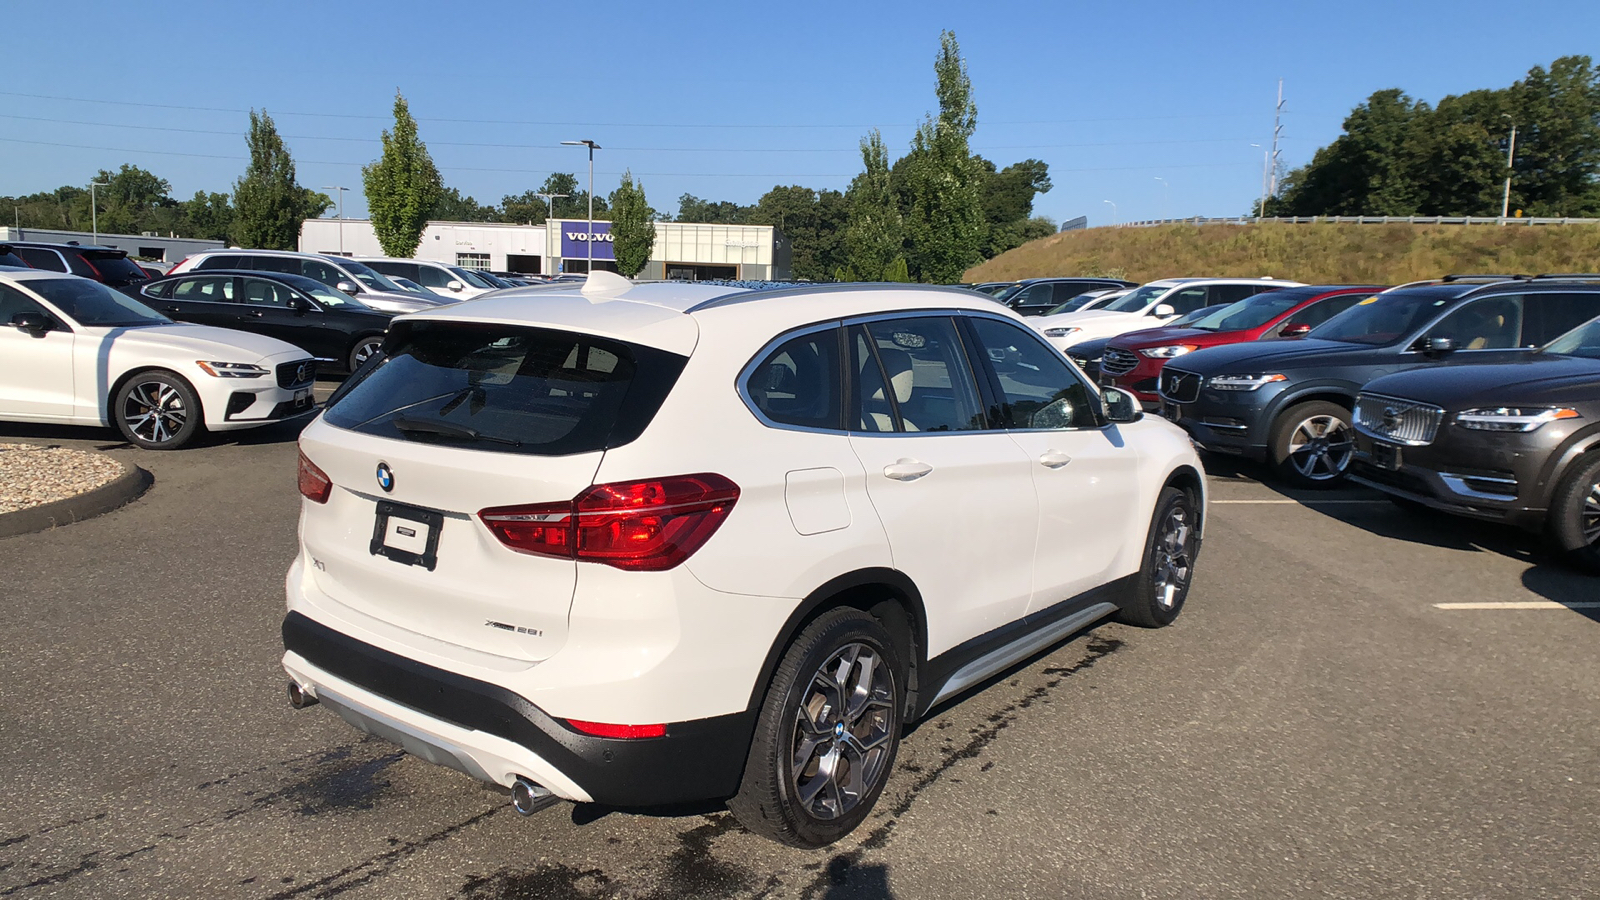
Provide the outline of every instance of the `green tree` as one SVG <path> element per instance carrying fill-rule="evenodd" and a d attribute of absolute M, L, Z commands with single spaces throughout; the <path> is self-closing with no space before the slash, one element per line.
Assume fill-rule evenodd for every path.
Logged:
<path fill-rule="evenodd" d="M 690 223 L 713 224 L 744 224 L 750 222 L 754 211 L 753 207 L 739 205 L 730 201 L 707 201 L 685 192 L 679 199 L 676 221 Z"/>
<path fill-rule="evenodd" d="M 294 163 L 270 116 L 263 110 L 259 115 L 252 109 L 247 140 L 251 159 L 243 177 L 235 183 L 233 238 L 240 246 L 252 248 L 291 250 L 296 248 L 303 220 L 321 215 L 328 205 L 327 196 L 297 185 Z"/>
<path fill-rule="evenodd" d="M 231 236 L 235 213 L 227 194 L 197 191 L 191 199 L 181 204 L 186 236 L 214 240 L 227 240 Z"/>
<path fill-rule="evenodd" d="M 441 177 L 424 144 L 419 137 L 416 123 L 403 96 L 397 91 L 393 107 L 394 129 L 382 131 L 381 138 L 383 150 L 379 160 L 363 167 L 363 182 L 373 229 L 385 254 L 391 257 L 409 258 L 415 253 L 423 231 L 443 192 Z"/>
<path fill-rule="evenodd" d="M 588 192 L 580 189 L 577 177 L 570 173 L 552 173 L 537 190 L 530 190 L 518 195 L 507 195 L 501 199 L 502 218 L 506 221 L 530 224 L 543 224 L 548 218 L 567 219 L 586 219 L 588 214 Z M 595 220 L 606 220 L 609 215 L 605 198 L 597 195 L 595 205 Z M 555 197 L 548 205 L 542 194 L 567 196 Z"/>
<path fill-rule="evenodd" d="M 609 201 L 612 225 L 613 249 L 618 272 L 627 277 L 634 277 L 644 268 L 653 250 L 656 234 L 654 211 L 649 207 L 642 184 L 634 181 L 631 170 L 624 172 L 618 188 L 610 194 Z"/>
<path fill-rule="evenodd" d="M 842 233 L 847 217 L 847 206 L 842 192 L 828 190 L 818 191 L 798 185 L 776 186 L 759 199 L 748 219 L 748 224 L 774 225 L 790 241 L 792 257 L 792 273 L 795 278 L 809 280 L 828 280 L 844 263 Z"/>
<path fill-rule="evenodd" d="M 1512 191 L 1513 208 L 1525 208 L 1529 214 L 1544 216 L 1600 216 L 1600 75 L 1589 56 L 1571 56 L 1557 59 L 1548 70 L 1537 66 L 1508 90 L 1510 114 L 1519 127 Z"/>
<path fill-rule="evenodd" d="M 846 193 L 847 221 L 843 238 L 843 253 L 847 266 L 843 280 L 910 280 L 890 278 L 892 267 L 898 273 L 906 268 L 903 253 L 904 232 L 902 219 L 893 188 L 886 148 L 880 132 L 875 128 L 860 143 L 864 171 L 853 179 Z"/>
<path fill-rule="evenodd" d="M 98 206 L 98 225 L 101 232 L 119 234 L 135 234 L 145 231 L 175 231 L 177 203 L 169 196 L 170 186 L 167 181 L 140 167 L 124 164 L 115 172 L 100 170 L 92 180 L 104 185 L 95 189 L 95 201 Z M 83 197 L 87 201 L 88 190 Z"/>
<path fill-rule="evenodd" d="M 981 187 L 982 203 L 988 232 L 983 251 L 984 258 L 992 258 L 1037 236 L 1038 226 L 1032 219 L 1033 203 L 1037 194 L 1048 192 L 1052 187 L 1048 172 L 1048 164 L 1034 158 L 1009 165 L 997 172 L 993 163 L 981 157 L 975 158 L 985 175 Z"/>
<path fill-rule="evenodd" d="M 441 221 L 468 222 L 500 222 L 500 211 L 492 205 L 481 205 L 472 196 L 464 196 L 454 186 L 441 189 L 439 198 L 429 219 Z"/>
<path fill-rule="evenodd" d="M 984 172 L 971 154 L 969 143 L 977 122 L 970 78 L 953 31 L 941 33 L 941 48 L 935 62 L 938 115 L 926 117 L 914 136 L 906 172 L 910 211 L 905 220 L 909 263 L 913 274 L 922 282 L 947 283 L 959 281 L 968 268 L 980 261 L 987 229 L 979 189 Z"/>

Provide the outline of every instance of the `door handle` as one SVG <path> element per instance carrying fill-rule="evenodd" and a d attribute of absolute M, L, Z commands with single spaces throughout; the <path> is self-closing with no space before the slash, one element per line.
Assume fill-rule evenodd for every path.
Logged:
<path fill-rule="evenodd" d="M 182 311 L 179 307 L 171 306 L 167 306 L 164 311 L 170 313 L 178 313 Z"/>
<path fill-rule="evenodd" d="M 249 316 L 256 318 L 260 318 L 264 317 L 264 313 L 259 310 L 253 310 L 249 312 Z"/>
<path fill-rule="evenodd" d="M 1063 467 L 1070 463 L 1073 459 L 1069 455 L 1061 451 L 1052 449 L 1046 451 L 1040 456 L 1038 461 L 1047 468 L 1056 469 Z"/>
<path fill-rule="evenodd" d="M 897 481 L 908 482 L 916 480 L 932 472 L 933 466 L 917 460 L 906 458 L 902 458 L 895 463 L 885 466 L 883 473 L 886 477 Z"/>

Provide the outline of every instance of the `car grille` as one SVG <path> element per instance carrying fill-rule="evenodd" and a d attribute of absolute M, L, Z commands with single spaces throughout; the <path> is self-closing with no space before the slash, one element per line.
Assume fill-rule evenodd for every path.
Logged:
<path fill-rule="evenodd" d="M 1397 398 L 1363 393 L 1356 400 L 1354 423 L 1360 430 L 1375 438 L 1411 446 L 1423 446 L 1433 442 L 1445 412 L 1437 407 Z"/>
<path fill-rule="evenodd" d="M 1103 352 L 1101 363 L 1102 371 L 1114 376 L 1120 376 L 1133 370 L 1138 364 L 1138 357 L 1135 353 L 1121 349 L 1109 348 Z"/>
<path fill-rule="evenodd" d="M 1196 374 L 1174 369 L 1169 365 L 1161 371 L 1159 392 L 1164 398 L 1177 403 L 1192 403 L 1198 398 L 1202 377 Z"/>
<path fill-rule="evenodd" d="M 276 377 L 279 387 L 286 388 L 308 385 L 315 379 L 316 371 L 316 361 L 309 359 L 279 364 L 276 369 Z"/>

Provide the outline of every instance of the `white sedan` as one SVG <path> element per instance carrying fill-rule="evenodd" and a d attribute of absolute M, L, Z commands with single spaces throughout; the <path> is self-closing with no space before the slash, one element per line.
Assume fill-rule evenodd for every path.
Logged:
<path fill-rule="evenodd" d="M 47 271 L 0 269 L 0 421 L 106 426 L 114 424 L 130 442 L 148 449 L 177 449 L 201 432 L 250 428 L 312 412 L 315 365 L 309 353 L 283 341 L 239 331 L 174 322 L 129 297 L 86 278 Z"/>

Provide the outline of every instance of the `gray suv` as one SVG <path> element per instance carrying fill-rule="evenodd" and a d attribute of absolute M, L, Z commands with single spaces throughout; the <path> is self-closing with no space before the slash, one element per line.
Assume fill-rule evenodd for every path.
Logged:
<path fill-rule="evenodd" d="M 191 271 L 217 269 L 274 272 L 307 277 L 354 297 L 367 306 L 384 312 L 399 313 L 415 312 L 440 306 L 442 300 L 432 300 L 404 289 L 384 275 L 361 263 L 347 258 L 283 251 L 230 249 L 203 252 L 186 257 L 169 274 L 180 274 Z"/>

